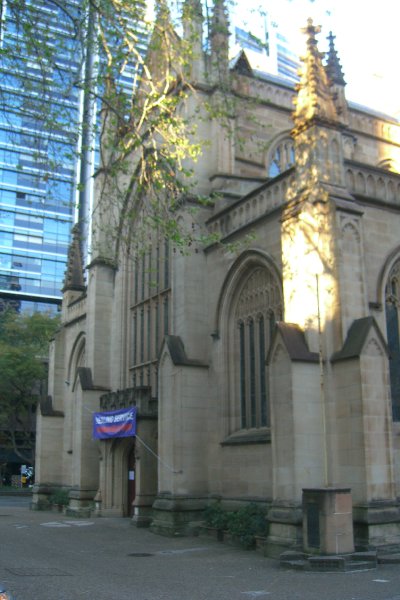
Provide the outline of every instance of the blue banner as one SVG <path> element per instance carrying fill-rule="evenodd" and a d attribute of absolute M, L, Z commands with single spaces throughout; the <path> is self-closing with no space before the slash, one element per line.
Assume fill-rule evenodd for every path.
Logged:
<path fill-rule="evenodd" d="M 117 438 L 135 436 L 136 432 L 136 407 L 129 407 L 131 408 L 107 412 L 93 413 L 93 437 L 96 439 L 102 439 Z"/>

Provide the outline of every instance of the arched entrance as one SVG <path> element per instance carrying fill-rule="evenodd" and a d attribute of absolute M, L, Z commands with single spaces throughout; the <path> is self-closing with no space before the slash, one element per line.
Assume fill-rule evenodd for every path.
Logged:
<path fill-rule="evenodd" d="M 135 439 L 132 437 L 128 438 L 120 438 L 104 440 L 100 441 L 101 449 L 100 472 L 100 487 L 102 499 L 102 505 L 101 510 L 104 515 L 130 517 L 133 511 L 132 503 L 135 499 L 136 493 L 136 476 Z"/>
<path fill-rule="evenodd" d="M 140 422 L 140 438 L 133 437 L 117 438 L 100 440 L 100 484 L 99 489 L 101 493 L 101 514 L 105 516 L 117 516 L 134 518 L 135 522 L 143 523 L 149 521 L 153 504 L 157 489 L 157 419 L 154 417 Z"/>

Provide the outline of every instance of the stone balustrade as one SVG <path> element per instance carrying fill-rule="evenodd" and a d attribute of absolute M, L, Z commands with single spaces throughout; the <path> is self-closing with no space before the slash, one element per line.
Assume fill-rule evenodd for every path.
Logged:
<path fill-rule="evenodd" d="M 396 173 L 380 169 L 372 170 L 347 160 L 345 165 L 346 173 L 346 186 L 351 194 L 365 196 L 379 202 L 380 201 L 400 205 L 400 175 Z"/>
<path fill-rule="evenodd" d="M 294 170 L 290 169 L 279 177 L 262 185 L 239 200 L 227 201 L 226 198 L 221 200 L 223 209 L 210 218 L 207 223 L 210 233 L 219 235 L 224 238 L 252 223 L 264 215 L 285 203 L 289 186 L 294 182 Z M 368 197 L 375 202 L 379 202 L 400 205 L 400 175 L 396 173 L 377 168 L 373 169 L 364 167 L 352 161 L 346 161 L 345 167 L 346 179 L 346 186 L 349 192 L 355 195 Z"/>
<path fill-rule="evenodd" d="M 245 226 L 253 222 L 267 213 L 284 204 L 288 188 L 291 185 L 294 175 L 293 169 L 289 169 L 286 173 L 272 181 L 266 183 L 229 206 L 225 207 L 222 211 L 209 219 L 208 224 L 210 233 L 217 233 L 223 238 L 231 234 Z"/>

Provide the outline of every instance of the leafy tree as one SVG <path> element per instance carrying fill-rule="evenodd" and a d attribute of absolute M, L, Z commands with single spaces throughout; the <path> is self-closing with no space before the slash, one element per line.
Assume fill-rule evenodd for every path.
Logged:
<path fill-rule="evenodd" d="M 147 236 L 147 229 L 157 229 L 161 235 L 170 238 L 178 245 L 185 245 L 191 241 L 193 233 L 184 230 L 178 221 L 176 211 L 184 196 L 190 193 L 190 171 L 187 167 L 187 159 L 195 160 L 202 151 L 202 142 L 195 139 L 196 127 L 184 110 L 178 110 L 186 102 L 190 88 L 189 79 L 189 63 L 192 51 L 191 41 L 183 41 L 176 36 L 167 5 L 161 0 L 156 3 L 156 17 L 150 29 L 147 54 L 145 59 L 139 54 L 129 31 L 125 29 L 125 38 L 120 49 L 121 55 L 129 56 L 138 66 L 137 86 L 130 97 L 120 93 L 117 85 L 121 62 L 114 48 L 109 43 L 108 26 L 101 37 L 102 50 L 110 59 L 102 75 L 102 80 L 105 84 L 102 105 L 101 159 L 96 209 L 99 213 L 100 233 L 97 251 L 111 260 L 115 259 L 122 242 L 128 248 L 132 237 L 131 226 L 140 216 L 142 220 L 142 230 Z M 104 221 L 109 223 L 108 232 L 104 231 Z M 146 245 L 143 238 L 140 242 L 142 249 Z M 128 22 L 136 22 L 133 14 Z"/>
<path fill-rule="evenodd" d="M 84 0 L 78 5 L 67 0 L 46 0 L 48 28 L 40 11 L 40 2 L 30 3 L 25 0 L 8 0 L 2 28 L 13 27 L 15 31 L 11 37 L 6 35 L 0 52 L 3 83 L 9 76 L 22 89 L 20 94 L 10 94 L 6 84 L 0 92 L 0 101 L 7 107 L 12 100 L 16 112 L 25 116 L 42 133 L 37 139 L 37 166 L 40 177 L 50 185 L 58 164 L 76 150 L 90 170 L 91 153 L 95 139 L 102 139 L 96 212 L 102 216 L 107 212 L 108 232 L 102 236 L 96 253 L 106 253 L 105 246 L 112 245 L 113 251 L 110 260 L 114 260 L 121 244 L 131 238 L 131 223 L 138 218 L 139 210 L 145 224 L 184 247 L 203 234 L 192 229 L 184 230 L 176 212 L 183 198 L 191 195 L 191 172 L 186 159 L 194 160 L 201 154 L 203 143 L 197 139 L 193 116 L 178 108 L 184 104 L 191 89 L 189 64 L 195 47 L 200 48 L 195 27 L 192 36 L 178 38 L 165 0 L 155 0 L 155 18 L 149 17 L 145 0 Z M 65 101 L 74 89 L 83 95 L 83 117 L 80 122 L 77 114 L 73 114 Z M 187 26 L 199 19 L 199 1 L 186 2 L 185 17 Z M 69 35 L 55 37 L 51 32 L 59 19 L 66 25 Z M 89 217 L 83 211 L 84 201 L 81 195 L 80 210 L 81 231 L 83 236 Z M 131 88 L 127 90 L 125 74 L 135 74 Z M 81 174 L 80 191 L 83 195 L 88 172 Z M 59 144 L 59 133 L 64 133 L 65 145 Z M 97 128 L 92 127 L 93 117 L 97 112 Z M 145 37 L 148 50 L 144 55 L 143 44 Z M 104 228 L 104 219 L 98 218 L 99 226 Z M 196 203 L 202 204 L 205 199 L 196 197 Z M 65 61 L 65 56 L 74 57 L 72 62 Z"/>
<path fill-rule="evenodd" d="M 58 327 L 59 318 L 42 313 L 26 314 L 19 314 L 10 308 L 0 313 L 0 429 L 3 445 L 12 450 L 27 463 L 31 463 L 34 455 L 34 436 L 32 432 L 36 409 L 47 375 L 48 349 L 49 341 Z"/>

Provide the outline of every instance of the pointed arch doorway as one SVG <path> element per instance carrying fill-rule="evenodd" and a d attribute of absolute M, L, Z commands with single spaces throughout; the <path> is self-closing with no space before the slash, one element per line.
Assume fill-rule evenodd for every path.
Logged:
<path fill-rule="evenodd" d="M 153 414 L 149 417 L 140 420 L 139 428 L 140 436 L 130 436 L 123 438 L 104 439 L 99 441 L 100 457 L 99 465 L 100 469 L 99 486 L 101 501 L 100 513 L 105 516 L 117 516 L 133 518 L 137 526 L 147 526 L 151 518 L 153 504 L 157 491 L 158 470 L 157 451 L 157 436 L 158 432 L 157 415 Z"/>
<path fill-rule="evenodd" d="M 100 485 L 102 500 L 102 513 L 107 516 L 115 516 L 130 517 L 133 513 L 133 508 L 132 504 L 136 496 L 136 469 L 135 438 L 130 437 L 105 440 L 100 441 L 101 454 L 100 469 Z"/>

